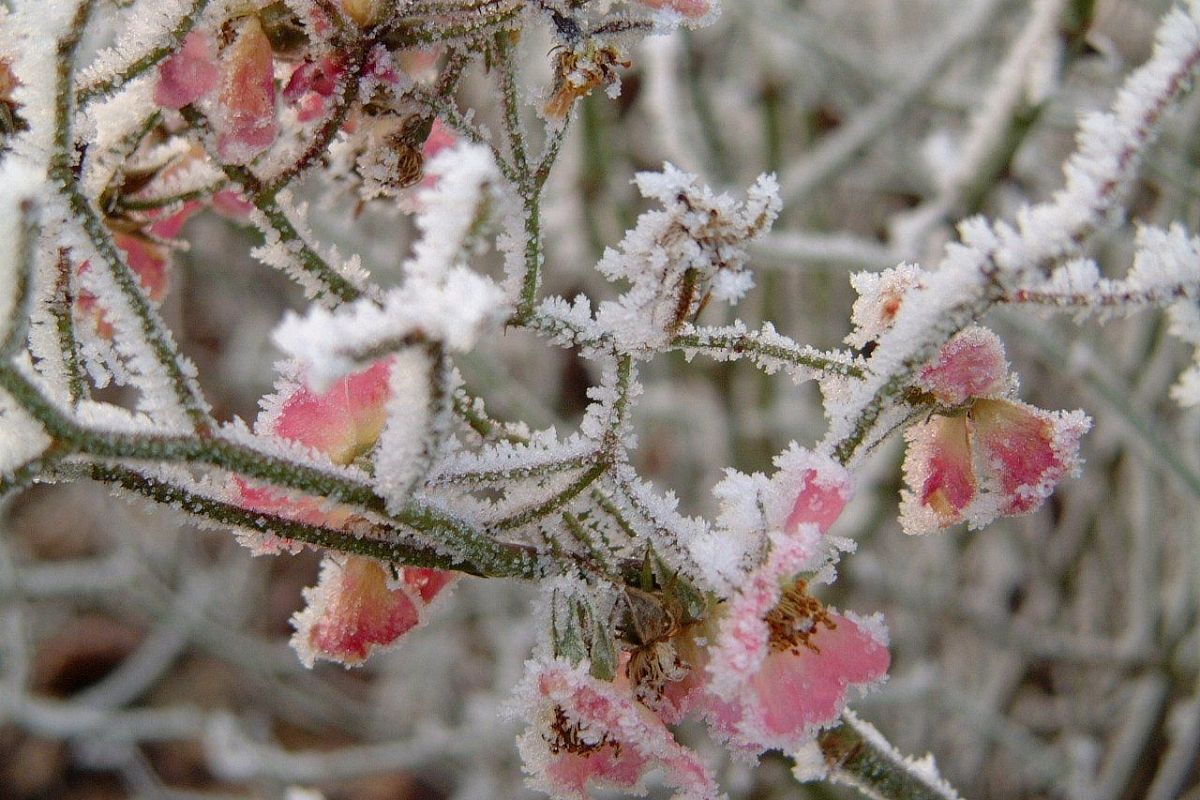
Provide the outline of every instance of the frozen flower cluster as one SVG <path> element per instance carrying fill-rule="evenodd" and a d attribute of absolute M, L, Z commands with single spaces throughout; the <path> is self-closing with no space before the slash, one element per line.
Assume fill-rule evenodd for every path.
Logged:
<path fill-rule="evenodd" d="M 751 764 L 769 751 L 822 762 L 797 774 L 846 780 L 877 797 L 950 797 L 933 768 L 915 769 L 854 718 L 847 705 L 885 682 L 892 660 L 883 617 L 835 607 L 825 598 L 854 542 L 833 532 L 876 445 L 902 431 L 906 446 L 898 521 L 911 534 L 1036 512 L 1059 484 L 1081 469 L 1085 412 L 1049 412 L 1021 401 L 1002 340 L 982 321 L 998 305 L 1112 315 L 1144 307 L 1169 307 L 1172 333 L 1199 344 L 1200 246 L 1181 227 L 1141 229 L 1134 263 L 1125 278 L 1102 277 L 1083 245 L 1119 215 L 1136 163 L 1200 64 L 1200 1 L 1167 14 L 1153 55 L 1120 92 L 1111 113 L 1085 120 L 1060 193 L 1007 222 L 969 218 L 935 269 L 908 264 L 856 276 L 848 349 L 821 350 L 799 343 L 771 324 L 721 323 L 711 299 L 737 304 L 755 286 L 750 257 L 783 210 L 779 181 L 763 174 L 740 199 L 671 164 L 634 178 L 649 207 L 593 266 L 608 293 L 568 299 L 543 290 L 555 268 L 544 241 L 545 189 L 579 107 L 598 89 L 615 96 L 643 38 L 707 23 L 719 9 L 705 0 L 582 3 L 452 0 L 178 0 L 121 4 L 16 2 L 0 13 L 0 109 L 4 114 L 0 209 L 0 378 L 5 492 L 42 480 L 94 479 L 234 532 L 257 555 L 321 551 L 320 573 L 291 622 L 299 660 L 358 666 L 428 622 L 456 580 L 511 579 L 538 584 L 537 642 L 507 712 L 526 725 L 517 745 L 531 786 L 558 798 L 582 800 L 603 789 L 639 793 L 659 779 L 681 799 L 716 800 L 718 768 L 676 736 L 686 720 L 701 721 L 732 756 Z M 766 373 L 819 382 L 829 427 L 824 440 L 775 453 L 772 474 L 727 469 L 704 508 L 692 509 L 639 473 L 637 407 L 652 361 L 669 353 L 748 363 Z M 215 412 L 198 369 L 179 349 L 164 312 L 173 255 L 189 246 L 189 219 L 212 212 L 258 233 L 250 254 L 300 286 L 308 306 L 282 315 L 271 339 L 287 358 L 254 426 Z M 496 418 L 464 366 L 494 339 L 511 335 L 574 350 L 595 377 L 575 431 Z M 366 210 L 413 233 L 411 253 L 384 265 L 377 250 L 346 255 L 316 232 L 339 200 L 351 225 Z M 123 31 L 84 66 L 92 30 Z M 1173 390 L 1185 405 L 1200 398 L 1194 367 Z M 102 9 L 124 24 L 93 28 Z M 488 91 L 459 91 L 469 73 Z"/>

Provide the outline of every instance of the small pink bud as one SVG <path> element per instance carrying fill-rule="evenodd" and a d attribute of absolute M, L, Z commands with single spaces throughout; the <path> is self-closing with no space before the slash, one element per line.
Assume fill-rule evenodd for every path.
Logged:
<path fill-rule="evenodd" d="M 963 330 L 942 347 L 935 361 L 920 371 L 920 384 L 945 405 L 960 405 L 969 399 L 997 395 L 1006 389 L 1008 366 L 1002 342 L 995 333 L 985 328 L 975 326 Z"/>
<path fill-rule="evenodd" d="M 214 121 L 218 134 L 218 154 L 225 163 L 246 164 L 273 143 L 278 133 L 273 55 L 270 42 L 257 17 L 246 17 L 241 20 L 235 40 L 221 55 L 221 87 L 217 112 Z"/>

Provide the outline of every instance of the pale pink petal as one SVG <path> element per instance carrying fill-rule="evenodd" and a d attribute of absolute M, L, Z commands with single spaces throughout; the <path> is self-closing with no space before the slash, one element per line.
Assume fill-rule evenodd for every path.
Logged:
<path fill-rule="evenodd" d="M 168 252 L 163 246 L 140 236 L 128 233 L 119 232 L 113 234 L 113 243 L 124 252 L 130 267 L 137 276 L 142 288 L 151 300 L 160 300 L 165 296 L 168 286 Z"/>
<path fill-rule="evenodd" d="M 192 200 L 185 203 L 177 210 L 171 213 L 157 217 L 148 230 L 155 236 L 165 239 L 174 239 L 178 237 L 187 221 L 204 207 L 199 201 Z"/>
<path fill-rule="evenodd" d="M 655 9 L 668 8 L 689 19 L 699 19 L 709 14 L 712 9 L 712 4 L 707 0 L 640 0 L 642 4 Z"/>
<path fill-rule="evenodd" d="M 439 118 L 435 118 L 429 135 L 422 147 L 422 156 L 425 164 L 429 164 L 433 157 L 439 153 L 452 147 L 459 142 L 458 136 L 446 125 Z M 427 188 L 437 185 L 438 176 L 427 173 L 422 179 L 421 186 Z"/>
<path fill-rule="evenodd" d="M 164 108 L 179 109 L 195 102 L 216 88 L 220 78 L 220 72 L 217 65 L 216 54 L 211 41 L 205 32 L 195 29 L 188 34 L 180 51 L 165 60 L 159 67 L 159 75 L 154 97 L 156 103 Z"/>
<path fill-rule="evenodd" d="M 934 416 L 925 422 L 912 425 L 905 434 L 908 443 L 903 470 L 908 488 L 902 492 L 900 521 L 905 531 L 911 534 L 922 534 L 951 526 L 965 519 L 969 507 L 977 497 L 978 485 L 974 468 L 968 419 L 965 415 L 953 416 Z"/>
<path fill-rule="evenodd" d="M 773 652 L 754 676 L 744 698 L 743 715 L 733 739 L 735 745 L 758 751 L 773 749 L 793 752 L 822 728 L 837 720 L 845 706 L 848 692 L 852 687 L 867 689 L 886 677 L 890 659 L 885 636 L 878 621 L 865 622 L 832 612 L 835 628 L 820 627 L 812 637 L 814 649 L 806 648 Z"/>
<path fill-rule="evenodd" d="M 708 690 L 719 697 L 729 699 L 738 695 L 746 684 L 761 667 L 769 652 L 769 629 L 765 619 L 768 612 L 778 604 L 782 594 L 781 582 L 795 575 L 807 565 L 816 551 L 820 532 L 815 524 L 802 525 L 794 534 L 774 533 L 771 538 L 771 550 L 765 564 L 750 574 L 726 604 L 724 616 L 720 620 L 715 642 L 708 652 Z"/>
<path fill-rule="evenodd" d="M 318 585 L 303 592 L 308 606 L 292 618 L 296 632 L 291 642 L 304 663 L 311 667 L 318 658 L 353 666 L 360 663 L 375 649 L 392 644 L 419 623 L 419 610 L 417 604 L 404 588 L 389 589 L 387 568 L 372 559 L 354 556 L 326 556 L 323 561 Z"/>
<path fill-rule="evenodd" d="M 391 360 L 386 359 L 375 362 L 369 369 L 351 374 L 334 386 L 335 389 L 344 382 L 346 403 L 360 443 L 369 446 L 378 439 L 386 422 L 386 405 L 389 394 L 389 377 L 391 366 Z"/>
<path fill-rule="evenodd" d="M 245 220 L 254 208 L 253 204 L 239 193 L 232 190 L 222 190 L 215 193 L 212 198 L 213 209 L 223 216 L 236 220 Z"/>
<path fill-rule="evenodd" d="M 271 427 L 275 434 L 323 452 L 336 463 L 347 464 L 371 447 L 379 437 L 386 419 L 389 361 L 384 360 L 363 371 L 344 377 L 333 384 L 327 392 L 317 393 L 302 385 L 283 401 Z"/>
<path fill-rule="evenodd" d="M 457 577 L 458 573 L 430 568 L 406 567 L 401 572 L 401 579 L 422 602 L 428 604 L 446 588 Z"/>
<path fill-rule="evenodd" d="M 531 786 L 562 800 L 589 800 L 592 790 L 608 789 L 641 794 L 648 771 L 661 767 L 665 782 L 676 790 L 675 800 L 713 800 L 720 796 L 711 773 L 696 754 L 680 745 L 658 717 L 632 697 L 627 686 L 619 686 L 592 678 L 586 668 L 557 660 L 546 663 L 530 662 L 516 697 L 522 714 L 532 725 L 517 741 Z"/>
<path fill-rule="evenodd" d="M 435 76 L 437 63 L 444 51 L 442 45 L 428 48 L 414 48 L 402 50 L 397 54 L 400 67 L 409 77 L 416 81 L 423 81 L 428 80 Z M 398 76 L 394 76 L 392 82 L 398 81 Z"/>
<path fill-rule="evenodd" d="M 844 467 L 830 458 L 793 446 L 780 455 L 775 461 L 780 470 L 772 479 L 772 484 L 778 484 L 790 501 L 783 527 L 784 532 L 795 534 L 802 525 L 815 524 L 823 534 L 827 532 L 842 512 L 851 495 L 852 485 L 850 475 Z"/>
<path fill-rule="evenodd" d="M 325 55 L 314 60 L 304 62 L 293 72 L 283 93 L 284 99 L 299 109 L 298 121 L 307 122 L 322 116 L 325 112 L 326 100 L 337 91 L 339 83 L 344 79 L 346 68 L 345 59 L 337 56 Z"/>
<path fill-rule="evenodd" d="M 1028 512 L 1039 506 L 1061 479 L 1076 471 L 1080 463 L 1078 454 L 1079 440 L 1090 426 L 1090 422 L 1081 412 L 1051 413 L 1017 401 L 998 399 L 976 401 L 971 414 L 975 424 L 975 437 L 989 475 L 997 482 L 1004 497 L 1001 513 L 1008 515 Z"/>
<path fill-rule="evenodd" d="M 233 497 L 240 506 L 247 509 L 273 514 L 304 524 L 340 528 L 350 520 L 351 514 L 345 508 L 329 507 L 327 503 L 315 497 L 292 494 L 270 486 L 257 484 L 236 475 L 233 479 Z"/>
<path fill-rule="evenodd" d="M 252 16 L 241 19 L 235 40 L 221 55 L 221 86 L 214 124 L 218 133 L 218 153 L 225 163 L 246 164 L 273 143 L 278 133 L 273 54 L 269 40 L 257 18 Z"/>
<path fill-rule="evenodd" d="M 943 346 L 934 362 L 922 369 L 919 375 L 919 383 L 941 403 L 951 406 L 959 405 L 972 398 L 993 396 L 1003 392 L 1007 387 L 1008 364 L 1002 342 L 995 333 L 985 328 L 975 326 L 963 330 Z"/>

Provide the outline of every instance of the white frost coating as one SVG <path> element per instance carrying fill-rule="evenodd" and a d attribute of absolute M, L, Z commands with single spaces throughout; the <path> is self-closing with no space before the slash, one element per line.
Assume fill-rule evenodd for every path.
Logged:
<path fill-rule="evenodd" d="M 827 780 L 829 772 L 829 767 L 821 750 L 816 740 L 812 739 L 808 741 L 792 754 L 793 763 L 792 774 L 799 783 L 806 783 Z"/>
<path fill-rule="evenodd" d="M 27 265 L 21 263 L 22 242 L 25 237 L 22 227 L 23 215 L 21 206 L 27 201 L 36 204 L 42 193 L 45 182 L 45 171 L 10 157 L 0 164 L 0 185 L 3 189 L 0 193 L 0 322 L 0 337 L 4 336 L 15 322 L 16 288 L 21 271 L 26 269 Z M 27 243 L 30 248 L 34 248 L 34 243 Z"/>
<path fill-rule="evenodd" d="M 595 321 L 615 338 L 620 349 L 630 351 L 661 346 L 702 308 L 707 296 L 735 304 L 753 285 L 753 277 L 745 268 L 747 257 L 746 246 L 770 228 L 781 207 L 775 176 L 762 175 L 748 191 L 745 203 L 700 185 L 697 177 L 666 163 L 661 173 L 639 172 L 635 181 L 644 197 L 659 201 L 664 208 L 643 213 L 632 231 L 628 232 L 618 249 L 608 248 L 596 268 L 612 281 L 627 280 L 631 287 L 616 301 L 601 303 Z"/>
<path fill-rule="evenodd" d="M 577 435 L 560 441 L 550 431 L 540 433 L 527 443 L 499 442 L 485 446 L 476 452 L 461 451 L 439 461 L 436 474 L 429 476 L 429 483 L 451 483 L 468 475 L 483 475 L 485 481 L 494 475 L 497 480 L 525 477 L 539 473 L 548 467 L 568 462 L 579 461 L 596 454 L 597 446 L 593 440 Z"/>
<path fill-rule="evenodd" d="M 374 486 L 387 503 L 389 510 L 399 512 L 407 502 L 413 487 L 426 471 L 431 455 L 431 432 L 437 428 L 430 421 L 434 413 L 431 369 L 435 368 L 425 350 L 413 348 L 397 353 L 391 360 L 389 372 L 389 397 L 386 407 L 387 421 L 381 434 L 376 452 Z"/>
<path fill-rule="evenodd" d="M 305 364 L 311 385 L 320 392 L 339 378 L 387 352 L 419 342 L 441 342 L 452 350 L 463 352 L 473 348 L 480 334 L 504 318 L 505 293 L 490 279 L 461 264 L 471 231 L 486 209 L 489 187 L 499 182 L 489 149 L 477 146 L 461 145 L 437 155 L 429 169 L 440 176 L 435 187 L 421 192 L 422 211 L 416 223 L 424 234 L 404 267 L 406 279 L 402 286 L 386 293 L 381 305 L 366 298 L 332 312 L 313 305 L 302 318 L 289 311 L 273 336 L 280 348 Z M 277 251 L 284 246 L 277 242 L 271 246 Z M 291 257 L 284 251 L 281 261 Z"/>
<path fill-rule="evenodd" d="M 454 351 L 465 352 L 474 347 L 479 335 L 501 320 L 505 298 L 501 289 L 491 280 L 460 265 L 449 270 L 440 283 L 409 281 L 385 294 L 382 307 L 369 299 L 360 300 L 332 312 L 313 305 L 303 317 L 288 311 L 272 338 L 281 349 L 304 364 L 310 384 L 316 391 L 324 391 L 335 381 L 387 352 L 418 341 L 441 342 Z"/>
<path fill-rule="evenodd" d="M 902 264 L 879 272 L 863 271 L 852 274 L 850 278 L 851 284 L 858 294 L 858 298 L 853 305 L 851 315 L 853 332 L 845 337 L 846 344 L 862 349 L 868 342 L 878 338 L 891 327 L 907 293 L 911 290 L 923 286 L 925 271 L 913 264 Z"/>
<path fill-rule="evenodd" d="M 91 142 L 85 162 L 81 185 L 89 197 L 98 197 L 122 166 L 128 147 L 122 143 L 137 133 L 156 108 L 153 99 L 155 80 L 153 73 L 136 78 L 120 93 L 103 102 L 94 103 L 88 107 L 86 118 L 87 130 L 79 132 Z"/>
<path fill-rule="evenodd" d="M 54 149 L 55 107 L 57 65 L 56 43 L 69 28 L 78 4 L 74 2 L 29 2 L 21 3 L 0 22 L 0 55 L 12 59 L 12 70 L 21 83 L 14 89 L 12 99 L 20 108 L 21 117 L 29 124 L 29 130 L 12 139 L 13 153 L 37 163 L 44 163 Z"/>
<path fill-rule="evenodd" d="M 299 240 L 284 240 L 263 212 L 256 208 L 249 212 L 248 218 L 264 235 L 264 243 L 250 252 L 253 256 L 267 265 L 282 271 L 304 288 L 306 296 L 310 299 L 319 295 L 326 289 L 324 283 L 307 269 L 301 254 L 305 243 L 353 286 L 361 289 L 368 276 L 357 257 L 342 260 L 335 247 L 322 254 L 307 220 L 308 204 L 296 201 L 290 188 L 277 192 L 275 201 L 299 236 Z"/>
<path fill-rule="evenodd" d="M 685 328 L 684 333 L 697 342 L 696 346 L 680 346 L 681 351 L 689 361 L 700 352 L 717 361 L 749 360 L 759 369 L 770 376 L 782 370 L 796 383 L 821 377 L 826 373 L 808 364 L 827 363 L 847 368 L 859 366 L 855 359 L 844 352 L 822 351 L 808 345 L 801 345 L 792 339 L 779 333 L 771 322 L 765 322 L 759 330 L 750 331 L 740 319 L 730 325 L 718 327 L 712 326 Z"/>
<path fill-rule="evenodd" d="M 37 421 L 5 394 L 0 393 L 0 476 L 9 475 L 15 469 L 45 451 L 52 443 Z"/>
<path fill-rule="evenodd" d="M 1190 237 L 1181 225 L 1173 224 L 1166 230 L 1149 226 L 1140 226 L 1137 233 L 1137 251 L 1132 268 L 1126 280 L 1130 291 L 1152 295 L 1164 295 L 1171 299 L 1182 297 L 1195 298 L 1200 292 L 1200 238 Z"/>
<path fill-rule="evenodd" d="M 118 285 L 108 265 L 98 258 L 92 258 L 93 268 L 80 275 L 80 287 L 97 297 L 107 320 L 114 329 L 113 345 L 129 369 L 131 383 L 140 391 L 136 409 L 145 413 L 162 428 L 183 432 L 191 430 L 190 420 L 177 401 L 175 388 L 170 374 L 145 340 L 142 321 Z M 190 361 L 181 360 L 179 365 L 187 378 L 194 376 L 195 368 Z"/>
<path fill-rule="evenodd" d="M 1076 152 L 1064 167 L 1065 185 L 1050 202 L 1031 207 L 1018 214 L 1018 230 L 1002 229 L 1003 248 L 997 258 L 1004 268 L 1021 270 L 1074 251 L 1078 236 L 1104 224 L 1132 176 L 1138 156 L 1153 135 L 1160 118 L 1200 61 L 1200 5 L 1190 1 L 1185 8 L 1177 8 L 1164 16 L 1157 31 L 1152 59 L 1127 78 L 1108 113 L 1086 115 L 1080 122 Z"/>
<path fill-rule="evenodd" d="M 1029 18 L 997 72 L 996 79 L 970 123 L 970 129 L 959 151 L 958 157 L 940 177 L 940 190 L 953 196 L 964 190 L 980 172 L 981 167 L 1002 144 L 1002 139 L 1008 135 L 1013 111 L 1023 102 L 1039 103 L 1050 90 L 1048 77 L 1052 79 L 1054 73 L 1052 65 L 1058 60 L 1058 26 L 1065 0 L 1034 0 Z"/>
<path fill-rule="evenodd" d="M 487 212 L 487 201 L 493 194 L 489 189 L 500 185 L 499 174 L 489 149 L 485 146 L 461 143 L 434 156 L 428 167 L 429 174 L 438 177 L 434 185 L 419 192 L 418 201 L 422 209 L 415 222 L 423 235 L 414 248 L 414 256 L 404 266 L 410 278 L 434 283 L 462 259 L 472 229 Z"/>

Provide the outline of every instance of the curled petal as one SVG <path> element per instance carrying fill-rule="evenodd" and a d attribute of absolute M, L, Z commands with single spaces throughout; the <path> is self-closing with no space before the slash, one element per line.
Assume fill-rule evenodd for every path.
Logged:
<path fill-rule="evenodd" d="M 1003 498 L 1000 513 L 1008 515 L 1025 513 L 1039 506 L 1061 479 L 1076 472 L 1080 463 L 1078 452 L 1080 438 L 1090 427 L 1090 421 L 1082 412 L 1052 413 L 1020 402 L 997 399 L 976 401 L 972 414 L 975 425 L 975 435 L 989 477 L 997 482 Z"/>
<path fill-rule="evenodd" d="M 277 435 L 303 444 L 327 454 L 335 463 L 348 464 L 372 446 L 380 436 L 386 419 L 386 407 L 390 361 L 383 360 L 366 369 L 339 379 L 326 392 L 315 392 L 303 385 L 282 400 L 277 413 L 267 426 Z"/>
<path fill-rule="evenodd" d="M 823 534 L 828 531 L 841 513 L 850 496 L 852 488 L 850 475 L 844 467 L 832 459 L 793 445 L 775 460 L 780 471 L 772 478 L 772 483 L 779 485 L 789 499 L 787 513 L 781 528 L 789 534 L 796 534 L 802 525 L 815 524 Z"/>
<path fill-rule="evenodd" d="M 387 570 L 373 559 L 355 556 L 337 557 L 327 555 L 323 561 L 317 586 L 305 590 L 306 608 L 294 616 L 292 622 L 296 630 L 291 644 L 309 668 L 320 658 L 350 666 L 361 664 L 374 649 L 392 644 L 420 621 L 420 607 L 404 586 L 390 589 Z"/>
<path fill-rule="evenodd" d="M 965 415 L 947 417 L 935 416 L 928 421 L 911 426 L 906 433 L 908 445 L 904 465 L 904 474 L 908 488 L 902 492 L 900 521 L 906 533 L 922 534 L 951 526 L 965 519 L 968 509 L 978 496 L 978 485 L 974 469 L 969 424 Z"/>
<path fill-rule="evenodd" d="M 714 800 L 720 796 L 713 777 L 695 753 L 680 745 L 658 717 L 632 697 L 627 688 L 594 679 L 585 665 L 573 666 L 559 659 L 548 663 L 529 662 L 526 676 L 516 694 L 520 712 L 532 725 L 517 742 L 531 786 L 561 800 L 589 800 L 591 789 L 609 789 L 640 794 L 648 771 L 661 767 L 665 782 L 676 790 L 675 800 Z"/>
<path fill-rule="evenodd" d="M 178 237 L 187 221 L 203 208 L 201 202 L 192 200 L 185 203 L 176 211 L 158 216 L 150 226 L 149 230 L 154 236 L 165 239 L 174 239 Z"/>
<path fill-rule="evenodd" d="M 120 232 L 113 234 L 113 243 L 124 252 L 130 267 L 137 276 L 142 288 L 151 300 L 161 300 L 166 293 L 168 285 L 168 253 L 166 248 L 160 244 L 134 234 Z"/>
<path fill-rule="evenodd" d="M 959 405 L 971 398 L 986 397 L 999 394 L 1006 390 L 1008 366 L 1002 342 L 995 333 L 985 328 L 975 326 L 963 330 L 943 346 L 934 362 L 925 367 L 919 374 L 920 384 L 944 405 Z"/>
<path fill-rule="evenodd" d="M 833 612 L 830 616 L 833 626 L 818 628 L 811 638 L 811 646 L 792 650 L 774 651 L 768 656 L 741 695 L 741 717 L 736 724 L 732 744 L 756 752 L 774 748 L 793 753 L 820 729 L 836 722 L 845 706 L 848 692 L 852 687 L 864 691 L 881 682 L 886 676 L 890 661 L 886 633 L 881 621 Z"/>
<path fill-rule="evenodd" d="M 242 20 L 235 40 L 221 56 L 221 85 L 217 112 L 214 122 L 218 131 L 218 153 L 225 163 L 246 164 L 273 143 L 278 133 L 273 55 L 270 42 L 257 17 L 247 17 Z"/>
<path fill-rule="evenodd" d="M 206 32 L 196 29 L 187 34 L 182 48 L 159 66 L 158 82 L 155 88 L 154 100 L 159 106 L 172 109 L 179 109 L 200 99 L 217 87 L 220 77 L 215 50 Z"/>

